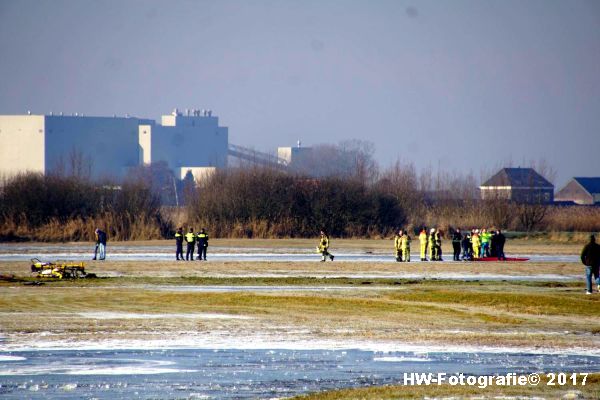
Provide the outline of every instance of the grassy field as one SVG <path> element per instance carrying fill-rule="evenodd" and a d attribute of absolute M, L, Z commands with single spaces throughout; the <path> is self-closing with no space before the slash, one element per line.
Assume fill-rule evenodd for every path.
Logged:
<path fill-rule="evenodd" d="M 474 281 L 439 279 L 398 279 L 385 276 L 408 272 L 427 275 L 438 271 L 475 274 L 506 274 L 521 276 L 541 274 L 582 275 L 582 266 L 575 263 L 483 263 L 437 263 L 419 264 L 389 263 L 326 263 L 210 262 L 206 263 L 107 261 L 90 263 L 87 270 L 98 274 L 98 279 L 47 281 L 42 285 L 32 285 L 27 262 L 0 262 L 0 327 L 6 343 L 34 343 L 38 340 L 51 341 L 88 342 L 116 339 L 159 339 L 197 332 L 207 335 L 225 332 L 233 337 L 244 338 L 251 332 L 283 340 L 307 340 L 366 341 L 374 343 L 398 343 L 430 346 L 507 347 L 514 349 L 547 349 L 559 351 L 580 351 L 600 347 L 600 295 L 585 296 L 582 282 L 526 281 Z M 443 386 L 434 388 L 410 387 L 367 388 L 312 395 L 306 399 L 377 399 L 470 396 L 522 395 L 555 398 L 564 396 L 566 389 L 543 387 L 529 389 L 493 388 L 484 390 Z M 194 289 L 210 286 L 290 287 L 286 290 L 259 290 L 250 288 L 236 291 L 208 292 Z M 310 242 L 292 241 L 243 242 L 247 247 L 304 247 Z M 340 241 L 340 248 L 384 250 L 383 241 L 348 242 Z M 588 398 L 598 398 L 599 379 L 596 375 L 585 388 L 577 387 Z M 202 313 L 215 313 L 239 318 L 202 319 Z M 546 245 L 533 243 L 522 245 L 526 248 L 547 250 Z M 130 318 L 134 314 L 165 316 L 158 318 Z M 555 250 L 562 253 L 569 246 Z"/>
<path fill-rule="evenodd" d="M 388 400 L 411 399 L 460 399 L 464 398 L 471 399 L 581 399 L 600 399 L 600 374 L 589 375 L 584 386 L 566 386 L 562 387 L 548 386 L 548 379 L 542 379 L 538 386 L 512 387 L 489 387 L 484 389 L 445 385 L 424 387 L 425 386 L 392 386 L 341 390 L 295 397 L 294 400 Z"/>

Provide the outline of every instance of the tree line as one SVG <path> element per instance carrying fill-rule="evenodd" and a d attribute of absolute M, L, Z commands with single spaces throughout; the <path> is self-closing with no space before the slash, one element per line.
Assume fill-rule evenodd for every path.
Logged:
<path fill-rule="evenodd" d="M 422 227 L 437 227 L 446 232 L 452 228 L 495 227 L 500 229 L 532 232 L 537 230 L 590 232 L 600 230 L 600 207 L 562 207 L 539 204 L 519 204 L 500 199 L 479 200 L 478 182 L 485 178 L 484 173 L 478 179 L 471 173 L 464 174 L 429 168 L 417 172 L 413 164 L 399 161 L 382 171 L 373 157 L 373 147 L 364 142 L 351 141 L 340 144 L 316 146 L 300 165 L 292 165 L 286 170 L 242 164 L 219 170 L 211 177 L 197 185 L 189 179 L 179 182 L 164 163 L 132 169 L 125 179 L 118 182 L 114 180 L 94 181 L 86 174 L 73 173 L 85 169 L 71 168 L 68 173 L 60 169 L 47 175 L 31 173 L 19 175 L 0 184 L 0 240 L 30 240 L 51 241 L 92 240 L 95 227 L 102 227 L 112 240 L 129 240 L 171 238 L 177 226 L 207 228 L 213 237 L 313 237 L 323 228 L 334 237 L 389 237 L 400 227 L 415 232 Z M 547 176 L 553 173 L 537 166 L 538 171 Z"/>

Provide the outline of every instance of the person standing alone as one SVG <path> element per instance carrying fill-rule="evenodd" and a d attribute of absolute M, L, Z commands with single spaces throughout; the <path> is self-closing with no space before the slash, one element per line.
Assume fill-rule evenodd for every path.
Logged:
<path fill-rule="evenodd" d="M 107 237 L 106 233 L 98 228 L 95 228 L 95 236 L 96 242 L 93 260 L 96 260 L 98 255 L 100 260 L 105 260 L 106 250 Z"/>
<path fill-rule="evenodd" d="M 329 244 L 329 238 L 325 231 L 321 230 L 320 233 L 320 240 L 319 244 L 318 249 L 322 256 L 322 262 L 326 262 L 326 258 L 328 255 L 331 261 L 335 260 L 334 259 L 334 256 L 328 252 Z"/>
<path fill-rule="evenodd" d="M 592 275 L 595 279 L 599 293 L 600 291 L 600 278 L 599 274 L 600 264 L 600 246 L 596 243 L 594 235 L 590 235 L 590 241 L 583 247 L 581 254 L 581 261 L 586 267 L 586 294 L 591 295 L 593 291 L 592 284 Z"/>
<path fill-rule="evenodd" d="M 189 232 L 184 237 L 187 244 L 186 255 L 186 261 L 189 261 L 191 256 L 191 261 L 195 260 L 194 259 L 194 255 L 195 241 L 196 236 L 193 231 L 193 228 L 189 228 Z"/>

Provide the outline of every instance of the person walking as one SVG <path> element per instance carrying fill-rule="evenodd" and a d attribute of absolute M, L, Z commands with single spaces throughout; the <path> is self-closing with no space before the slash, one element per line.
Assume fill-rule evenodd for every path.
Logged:
<path fill-rule="evenodd" d="M 184 237 L 185 240 L 187 244 L 186 255 L 186 261 L 190 261 L 190 256 L 192 262 L 194 259 L 194 255 L 195 241 L 196 235 L 195 235 L 192 227 L 190 227 L 188 232 Z"/>
<path fill-rule="evenodd" d="M 107 235 L 106 233 L 98 228 L 95 228 L 95 237 L 96 241 L 93 260 L 96 260 L 99 255 L 99 260 L 105 260 L 106 253 Z"/>
<path fill-rule="evenodd" d="M 320 234 L 320 240 L 318 248 L 318 251 L 321 253 L 322 257 L 321 261 L 324 262 L 326 261 L 326 257 L 329 256 L 330 260 L 333 261 L 334 260 L 334 256 L 328 252 L 329 244 L 329 238 L 325 231 L 321 229 Z"/>
<path fill-rule="evenodd" d="M 427 231 L 425 227 L 423 227 L 419 235 L 420 249 L 420 261 L 427 261 L 426 256 L 428 238 L 427 235 Z"/>
<path fill-rule="evenodd" d="M 455 229 L 452 236 L 453 256 L 454 261 L 460 261 L 461 246 L 462 236 L 461 232 L 459 228 Z"/>
<path fill-rule="evenodd" d="M 593 291 L 592 284 L 592 276 L 595 279 L 598 291 L 600 292 L 600 278 L 599 274 L 600 264 L 600 246 L 596 243 L 594 235 L 590 235 L 590 241 L 583 247 L 580 258 L 582 262 L 586 267 L 586 294 L 591 295 Z"/>
<path fill-rule="evenodd" d="M 401 228 L 396 235 L 395 234 L 394 241 L 395 257 L 397 262 L 402 262 L 402 254 L 401 241 L 403 234 L 403 232 Z"/>
<path fill-rule="evenodd" d="M 183 228 L 179 227 L 176 232 L 175 234 L 176 250 L 176 260 L 184 260 L 183 251 L 183 239 L 184 241 Z"/>
<path fill-rule="evenodd" d="M 208 242 L 209 238 L 204 228 L 202 228 L 198 234 L 197 237 L 198 256 L 198 260 L 202 260 L 206 261 L 206 255 L 208 246 Z"/>

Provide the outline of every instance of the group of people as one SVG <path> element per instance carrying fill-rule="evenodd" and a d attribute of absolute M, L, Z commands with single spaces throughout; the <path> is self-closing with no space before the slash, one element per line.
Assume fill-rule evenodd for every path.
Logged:
<path fill-rule="evenodd" d="M 506 239 L 500 230 L 475 229 L 463 234 L 459 228 L 452 230 L 453 261 L 471 261 L 475 259 L 486 257 L 496 257 L 500 260 L 505 260 L 504 247 Z M 419 232 L 420 252 L 420 261 L 442 261 L 442 232 L 436 228 L 431 228 L 428 235 L 428 229 L 424 228 Z M 410 262 L 410 248 L 411 238 L 407 230 L 400 229 L 394 238 L 394 245 L 396 261 L 401 262 Z"/>
<path fill-rule="evenodd" d="M 186 242 L 186 252 L 185 261 L 194 261 L 194 251 L 197 246 L 198 255 L 196 260 L 202 260 L 207 261 L 206 255 L 207 255 L 208 242 L 209 238 L 204 228 L 201 229 L 198 233 L 194 233 L 194 228 L 190 227 L 187 233 L 183 234 L 183 228 L 179 227 L 175 233 L 176 249 L 176 260 L 184 260 L 183 251 L 183 243 Z"/>
<path fill-rule="evenodd" d="M 463 235 L 459 229 L 454 230 L 452 237 L 452 241 L 454 253 L 454 260 L 458 262 L 461 258 L 461 249 L 462 251 L 462 260 L 471 260 L 489 257 L 496 258 L 499 260 L 505 260 L 504 247 L 506 239 L 500 230 L 490 230 L 483 228 L 481 229 L 473 229 Z"/>
<path fill-rule="evenodd" d="M 486 257 L 495 257 L 499 260 L 505 260 L 504 247 L 506 239 L 500 230 L 473 229 L 463 234 L 460 229 L 456 227 L 451 234 L 454 261 L 471 261 L 475 259 Z M 209 237 L 204 228 L 196 234 L 191 226 L 186 234 L 180 226 L 175 233 L 176 249 L 176 260 L 194 261 L 194 251 L 197 246 L 198 255 L 196 260 L 206 260 Z M 581 253 L 581 261 L 586 267 L 586 294 L 593 294 L 592 281 L 595 280 L 600 293 L 600 245 L 596 243 L 595 236 L 591 235 L 589 243 L 585 245 Z M 419 235 L 421 261 L 442 261 L 442 233 L 439 229 L 431 228 L 428 235 L 427 228 L 422 228 Z M 407 230 L 400 229 L 394 238 L 394 245 L 396 261 L 401 262 L 410 262 L 410 250 L 411 238 Z M 94 232 L 96 241 L 93 260 L 105 260 L 106 255 L 107 233 L 98 228 Z M 320 240 L 316 250 L 321 254 L 321 261 L 325 262 L 327 258 L 334 261 L 334 255 L 329 252 L 330 240 L 325 230 L 320 230 Z M 183 253 L 183 242 L 187 243 L 185 259 Z M 429 258 L 425 257 L 428 252 Z"/>

